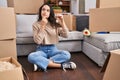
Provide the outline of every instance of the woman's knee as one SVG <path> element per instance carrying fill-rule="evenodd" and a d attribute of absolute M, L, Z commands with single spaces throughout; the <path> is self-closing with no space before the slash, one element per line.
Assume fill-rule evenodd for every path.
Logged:
<path fill-rule="evenodd" d="M 28 55 L 28 61 L 32 61 L 38 56 L 40 56 L 38 55 L 42 52 L 38 51 L 37 52 L 33 52 Z"/>
<path fill-rule="evenodd" d="M 33 60 L 35 56 L 35 53 L 33 52 L 29 54 L 28 57 L 28 61 L 32 62 L 30 61 Z"/>
<path fill-rule="evenodd" d="M 71 58 L 71 54 L 67 51 L 62 51 L 62 52 L 67 60 L 69 60 Z"/>

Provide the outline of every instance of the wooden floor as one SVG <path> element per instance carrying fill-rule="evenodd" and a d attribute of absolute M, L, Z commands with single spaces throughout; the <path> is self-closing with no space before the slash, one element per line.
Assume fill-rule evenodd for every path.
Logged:
<path fill-rule="evenodd" d="M 18 57 L 18 60 L 22 65 L 26 71 L 30 80 L 102 80 L 103 76 L 104 73 L 100 73 L 101 68 L 96 65 L 98 64 L 96 64 L 92 61 L 85 55 L 81 52 L 77 53 L 71 53 L 72 56 L 71 61 L 74 61 L 76 63 L 77 67 L 77 69 L 75 70 L 67 70 L 67 72 L 65 72 L 61 69 L 48 69 L 48 71 L 46 72 L 37 71 L 39 72 L 33 72 L 33 65 L 28 62 L 27 60 L 27 56 L 25 57 Z"/>

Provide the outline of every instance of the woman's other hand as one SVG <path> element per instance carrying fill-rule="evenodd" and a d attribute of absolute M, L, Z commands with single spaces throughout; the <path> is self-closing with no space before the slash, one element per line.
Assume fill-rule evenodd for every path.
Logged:
<path fill-rule="evenodd" d="M 62 14 L 57 14 L 56 17 L 57 22 L 61 24 L 62 22 L 63 24 L 64 19 Z"/>

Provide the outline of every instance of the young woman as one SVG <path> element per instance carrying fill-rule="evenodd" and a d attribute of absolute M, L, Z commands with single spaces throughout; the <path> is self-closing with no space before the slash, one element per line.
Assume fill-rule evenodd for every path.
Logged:
<path fill-rule="evenodd" d="M 65 24 L 63 17 L 64 16 L 57 16 L 57 18 L 55 17 L 52 7 L 48 4 L 47 3 L 43 4 L 39 9 L 39 12 L 38 21 L 33 24 L 33 37 L 36 44 L 37 42 L 38 46 L 36 50 L 36 52 L 33 52 L 28 55 L 28 61 L 34 64 L 34 71 L 37 71 L 39 68 L 45 71 L 46 71 L 48 67 L 56 68 L 60 68 L 64 70 L 69 69 L 74 69 L 76 68 L 76 64 L 73 62 L 69 62 L 69 61 L 71 57 L 70 53 L 67 51 L 62 50 L 58 50 L 56 46 L 54 45 L 57 44 L 59 41 L 58 37 L 60 36 L 65 37 L 69 36 L 68 35 L 68 29 Z"/>

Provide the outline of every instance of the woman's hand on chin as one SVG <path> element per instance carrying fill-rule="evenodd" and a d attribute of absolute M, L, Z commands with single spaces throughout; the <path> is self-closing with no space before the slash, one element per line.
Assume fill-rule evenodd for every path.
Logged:
<path fill-rule="evenodd" d="M 40 24 L 44 30 L 46 26 L 46 25 L 48 22 L 47 18 L 43 17 L 45 18 L 42 18 L 41 22 L 40 20 Z"/>

